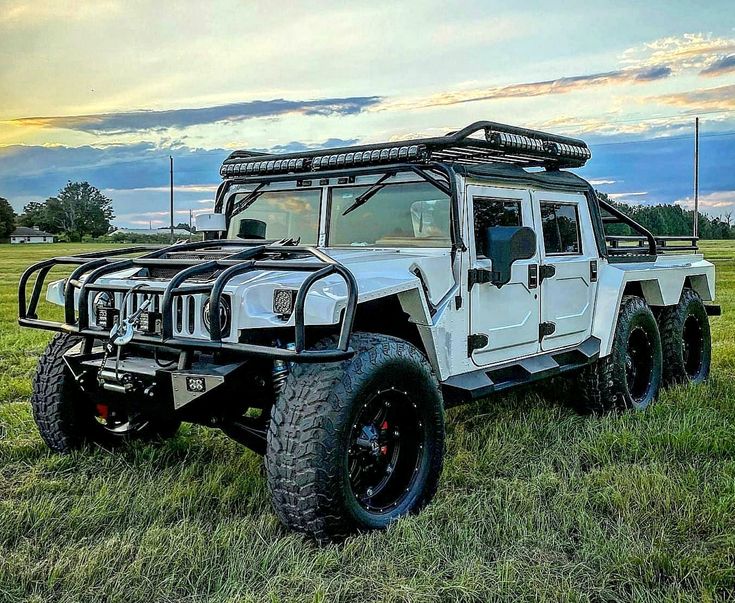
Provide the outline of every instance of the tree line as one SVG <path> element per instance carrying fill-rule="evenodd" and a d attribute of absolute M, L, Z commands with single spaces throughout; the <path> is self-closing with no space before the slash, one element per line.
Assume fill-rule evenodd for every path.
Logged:
<path fill-rule="evenodd" d="M 617 209 L 630 217 L 646 228 L 655 235 L 662 236 L 692 236 L 694 212 L 675 204 L 633 205 L 612 201 L 607 194 L 597 191 L 598 197 L 611 204 Z M 735 222 L 731 211 L 720 217 L 712 217 L 699 212 L 698 223 L 699 239 L 735 239 Z M 605 230 L 608 235 L 627 235 L 636 234 L 628 226 L 621 224 L 607 224 Z"/>

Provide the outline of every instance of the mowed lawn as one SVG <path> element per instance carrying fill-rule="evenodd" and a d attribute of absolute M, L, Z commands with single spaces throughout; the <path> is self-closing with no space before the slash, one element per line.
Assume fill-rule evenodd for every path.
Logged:
<path fill-rule="evenodd" d="M 400 521 L 386 532 L 356 536 L 341 544 L 320 547 L 281 528 L 271 510 L 260 458 L 215 431 L 185 425 L 175 439 L 156 446 L 139 445 L 113 453 L 93 448 L 65 457 L 48 452 L 36 431 L 29 407 L 32 372 L 50 334 L 16 327 L 16 287 L 20 271 L 34 259 L 94 247 L 76 245 L 0 246 L 0 500 L 0 601 L 138 602 L 171 601 L 585 601 L 732 600 L 735 591 L 735 241 L 703 244 L 706 255 L 717 264 L 718 298 L 725 315 L 713 319 L 714 369 L 708 385 L 668 390 L 648 412 L 600 418 L 579 416 L 555 399 L 530 391 L 448 411 L 448 443 L 445 469 L 436 501 L 419 516 Z"/>

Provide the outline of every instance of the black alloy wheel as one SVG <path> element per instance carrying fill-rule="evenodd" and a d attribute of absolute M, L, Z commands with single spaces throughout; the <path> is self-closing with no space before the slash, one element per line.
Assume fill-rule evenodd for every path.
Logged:
<path fill-rule="evenodd" d="M 379 391 L 364 403 L 352 428 L 348 453 L 348 466 L 350 486 L 359 504 L 369 513 L 383 513 L 397 507 L 405 498 L 414 482 L 423 458 L 424 441 L 427 435 L 427 429 L 418 412 L 416 403 L 411 401 L 406 392 L 393 388 Z"/>
<path fill-rule="evenodd" d="M 628 341 L 625 364 L 626 380 L 631 397 L 636 404 L 640 404 L 648 394 L 653 374 L 653 363 L 654 353 L 653 344 L 647 331 L 641 327 L 636 327 L 631 331 Z"/>

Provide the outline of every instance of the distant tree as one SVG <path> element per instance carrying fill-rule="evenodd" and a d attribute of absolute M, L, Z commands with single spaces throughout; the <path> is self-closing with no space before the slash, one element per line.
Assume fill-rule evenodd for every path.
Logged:
<path fill-rule="evenodd" d="M 111 227 L 111 221 L 114 217 L 111 200 L 87 182 L 69 182 L 56 196 L 48 199 L 43 203 L 32 202 L 25 206 L 20 222 L 24 226 L 36 226 L 51 233 L 64 234 L 72 241 L 81 241 L 84 236 L 98 237 L 107 234 Z"/>
<path fill-rule="evenodd" d="M 52 222 L 46 208 L 46 203 L 31 201 L 23 208 L 23 213 L 19 216 L 18 221 L 19 225 L 29 227 L 37 227 L 42 230 L 53 233 L 61 232 Z"/>
<path fill-rule="evenodd" d="M 16 215 L 10 203 L 4 198 L 0 197 L 0 240 L 7 239 L 15 228 L 15 223 Z"/>

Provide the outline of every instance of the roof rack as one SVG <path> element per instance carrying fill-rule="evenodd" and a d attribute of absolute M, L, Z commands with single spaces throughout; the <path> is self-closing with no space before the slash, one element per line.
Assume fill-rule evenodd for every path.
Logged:
<path fill-rule="evenodd" d="M 434 161 L 465 164 L 507 163 L 528 167 L 541 167 L 550 169 L 582 167 L 591 156 L 588 146 L 581 140 L 524 128 L 486 121 L 478 121 L 458 131 L 439 137 L 428 138 L 281 154 L 261 154 L 250 151 L 234 151 L 224 162 L 220 171 L 224 178 L 278 174 L 316 172 L 322 170 L 400 163 L 426 163 Z"/>

